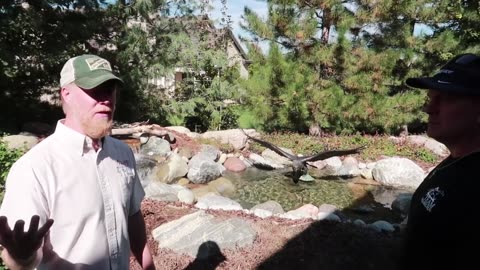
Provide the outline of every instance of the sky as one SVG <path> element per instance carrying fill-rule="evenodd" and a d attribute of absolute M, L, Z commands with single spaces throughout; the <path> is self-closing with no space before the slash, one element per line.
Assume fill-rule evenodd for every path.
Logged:
<path fill-rule="evenodd" d="M 242 22 L 241 16 L 243 15 L 244 7 L 247 6 L 261 16 L 266 19 L 268 10 L 266 1 L 258 0 L 227 0 L 227 14 L 231 15 L 232 24 L 233 32 L 238 39 L 239 35 L 248 37 L 248 33 L 247 33 L 241 29 L 239 24 L 241 20 Z M 220 0 L 211 0 L 212 5 L 214 9 L 209 13 L 209 17 L 213 20 L 220 20 L 222 16 L 221 11 L 222 5 Z M 421 24 L 416 24 L 414 31 L 414 35 L 420 35 L 425 34 L 427 35 L 432 34 L 432 30 L 425 26 Z M 260 45 L 264 52 L 268 51 L 268 43 L 262 42 Z M 243 48 L 246 50 L 245 44 L 242 44 Z M 332 31 L 332 36 L 336 35 Z M 217 28 L 221 26 L 216 24 Z"/>
<path fill-rule="evenodd" d="M 250 35 L 244 31 L 240 27 L 240 23 L 242 20 L 241 16 L 243 15 L 245 6 L 249 7 L 250 9 L 254 11 L 263 18 L 266 19 L 268 10 L 267 4 L 265 0 L 226 0 L 227 6 L 227 14 L 231 16 L 233 33 L 246 51 L 246 46 L 238 39 L 239 35 L 244 37 L 248 37 Z M 210 0 L 213 10 L 208 12 L 209 17 L 214 21 L 217 27 L 221 27 L 219 22 L 222 17 L 221 11 L 222 7 L 221 0 Z M 415 26 L 414 33 L 416 35 L 426 34 L 429 35 L 433 31 L 424 25 L 419 24 Z M 265 53 L 268 51 L 268 42 L 262 42 L 259 44 Z M 333 38 L 336 33 L 331 32 Z M 106 2 L 112 2 L 115 0 L 109 0 Z"/>
<path fill-rule="evenodd" d="M 266 18 L 267 12 L 267 5 L 266 1 L 250 0 L 227 0 L 227 14 L 231 16 L 233 32 L 238 39 L 238 35 L 244 36 L 248 36 L 248 34 L 240 28 L 239 22 L 242 20 L 241 17 L 243 14 L 245 5 L 251 9 L 264 18 Z M 222 5 L 220 0 L 212 0 L 212 6 L 215 8 L 209 13 L 209 17 L 213 20 L 220 20 L 222 16 L 221 11 Z M 246 50 L 245 44 L 242 44 L 243 48 Z"/>

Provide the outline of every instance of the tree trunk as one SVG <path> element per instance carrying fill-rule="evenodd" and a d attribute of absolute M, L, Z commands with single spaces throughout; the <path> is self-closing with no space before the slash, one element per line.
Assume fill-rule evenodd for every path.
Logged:
<path fill-rule="evenodd" d="M 326 8 L 323 10 L 322 23 L 322 28 L 321 43 L 324 44 L 328 44 L 329 40 L 330 29 L 332 24 L 331 14 L 331 10 L 330 8 Z"/>
<path fill-rule="evenodd" d="M 309 128 L 309 135 L 312 136 L 319 137 L 323 134 L 322 133 L 320 126 L 315 122 L 316 123 L 312 123 Z"/>

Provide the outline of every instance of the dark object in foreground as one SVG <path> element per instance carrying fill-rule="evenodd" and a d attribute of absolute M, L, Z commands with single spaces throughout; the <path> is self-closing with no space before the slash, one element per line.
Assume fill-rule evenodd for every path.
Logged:
<path fill-rule="evenodd" d="M 289 159 L 293 162 L 292 167 L 292 178 L 294 183 L 298 183 L 299 179 L 302 175 L 306 174 L 308 170 L 307 162 L 311 162 L 326 159 L 335 156 L 341 156 L 345 155 L 356 154 L 365 148 L 365 146 L 363 146 L 351 149 L 341 150 L 336 150 L 326 151 L 311 155 L 307 156 L 299 156 L 291 154 L 274 145 L 273 144 L 250 136 L 242 129 L 241 129 L 244 134 L 251 140 L 260 144 L 265 147 L 270 149 L 280 155 L 285 157 Z"/>

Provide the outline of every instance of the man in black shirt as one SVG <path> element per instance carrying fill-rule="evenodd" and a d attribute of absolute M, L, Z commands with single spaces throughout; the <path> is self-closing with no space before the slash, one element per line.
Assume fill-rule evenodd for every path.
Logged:
<path fill-rule="evenodd" d="M 455 57 L 442 67 L 438 73 L 431 77 L 413 78 L 407 79 L 406 84 L 416 88 L 427 89 L 428 98 L 424 110 L 429 116 L 428 122 L 427 135 L 446 145 L 450 152 L 450 156 L 433 169 L 417 189 L 414 194 L 412 200 L 406 228 L 405 251 L 402 263 L 402 269 L 434 269 L 438 268 L 457 269 L 464 269 L 476 268 L 480 257 L 476 251 L 477 245 L 480 241 L 480 219 L 474 216 L 480 212 L 480 171 L 480 56 L 472 54 L 463 54 Z"/>

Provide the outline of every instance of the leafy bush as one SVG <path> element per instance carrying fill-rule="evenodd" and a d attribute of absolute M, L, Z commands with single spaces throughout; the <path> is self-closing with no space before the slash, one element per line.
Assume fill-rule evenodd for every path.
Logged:
<path fill-rule="evenodd" d="M 10 169 L 14 162 L 20 158 L 23 155 L 24 151 L 18 149 L 12 150 L 8 148 L 5 142 L 0 139 L 0 203 L 3 199 L 6 178 Z M 7 269 L 2 260 L 0 258 L 0 270 L 4 270 Z"/>
<path fill-rule="evenodd" d="M 0 201 L 3 200 L 4 187 L 6 178 L 10 169 L 14 162 L 20 158 L 23 155 L 24 151 L 18 149 L 12 150 L 7 147 L 6 143 L 1 140 L 0 141 Z"/>
<path fill-rule="evenodd" d="M 418 148 L 420 149 L 416 149 L 415 156 L 416 154 L 417 158 L 421 160 L 426 162 L 431 163 L 437 162 L 438 159 L 437 156 L 430 151 L 426 150 L 428 149 Z"/>
<path fill-rule="evenodd" d="M 4 187 L 7 175 L 8 175 L 9 170 L 15 161 L 17 160 L 22 156 L 24 152 L 20 150 L 17 149 L 13 150 L 8 149 L 5 143 L 0 139 L 0 203 L 3 199 L 4 191 Z M 7 269 L 4 264 L 2 260 L 0 258 L 0 270 L 2 270 Z"/>
<path fill-rule="evenodd" d="M 260 130 L 263 124 L 264 123 L 249 110 L 241 110 L 239 113 L 239 117 L 237 121 L 239 126 L 239 127 L 243 128 L 248 129 L 252 128 Z"/>

